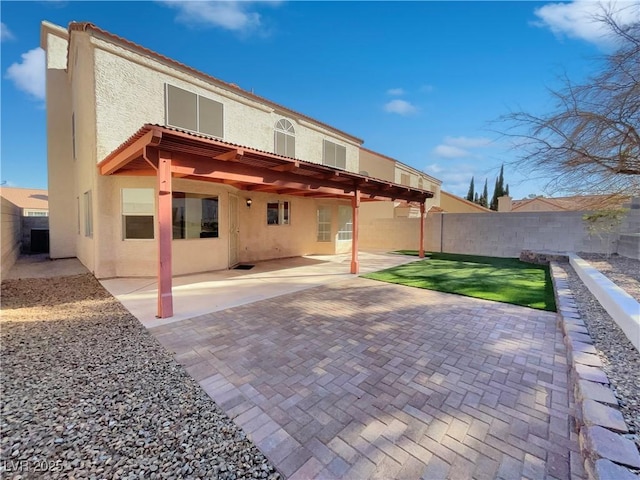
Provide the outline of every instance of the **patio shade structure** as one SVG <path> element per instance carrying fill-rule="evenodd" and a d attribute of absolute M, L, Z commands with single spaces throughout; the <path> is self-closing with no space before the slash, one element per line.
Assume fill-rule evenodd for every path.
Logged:
<path fill-rule="evenodd" d="M 358 274 L 358 211 L 361 202 L 376 201 L 403 201 L 420 207 L 420 256 L 424 257 L 424 222 L 425 200 L 434 196 L 430 191 L 397 184 L 311 162 L 286 157 L 222 141 L 218 139 L 166 126 L 146 124 L 98 164 L 100 175 L 157 176 L 158 214 L 159 235 L 158 242 L 158 318 L 167 318 L 173 315 L 171 258 L 172 224 L 171 198 L 173 177 L 226 184 L 245 191 L 256 191 L 310 198 L 333 198 L 351 200 L 353 214 L 353 224 L 351 273 Z"/>

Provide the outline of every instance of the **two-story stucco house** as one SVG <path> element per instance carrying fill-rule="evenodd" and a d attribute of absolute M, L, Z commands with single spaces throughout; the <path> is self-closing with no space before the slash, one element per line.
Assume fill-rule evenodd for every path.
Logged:
<path fill-rule="evenodd" d="M 331 254 L 352 251 L 351 272 L 357 273 L 358 210 L 362 201 L 408 201 L 424 210 L 426 199 L 433 197 L 427 186 L 404 186 L 358 173 L 361 139 L 210 76 L 87 23 L 71 23 L 67 29 L 43 21 L 40 44 L 46 52 L 46 79 L 50 220 L 50 250 L 51 258 L 76 257 L 99 278 L 127 276 L 159 276 L 159 317 L 172 316 L 171 277 L 175 275 L 230 268 L 237 263 L 310 254 Z"/>

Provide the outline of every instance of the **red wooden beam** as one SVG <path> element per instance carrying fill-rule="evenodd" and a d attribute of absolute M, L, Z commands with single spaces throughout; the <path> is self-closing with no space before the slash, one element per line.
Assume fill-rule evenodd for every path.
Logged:
<path fill-rule="evenodd" d="M 420 204 L 420 237 L 419 254 L 419 258 L 424 258 L 425 255 L 424 250 L 424 243 L 425 211 L 425 204 L 424 202 Z"/>
<path fill-rule="evenodd" d="M 171 154 L 161 150 L 158 154 L 158 171 L 157 178 L 158 200 L 158 229 L 159 233 L 158 244 L 158 318 L 167 318 L 173 316 L 172 279 L 172 191 L 171 168 Z"/>
<path fill-rule="evenodd" d="M 359 215 L 358 215 L 360 204 L 360 192 L 357 187 L 354 191 L 352 199 L 352 253 L 351 268 L 350 272 L 353 274 L 359 274 L 358 248 L 359 222 Z"/>
<path fill-rule="evenodd" d="M 234 149 L 216 156 L 212 157 L 214 160 L 227 161 L 239 161 L 243 158 L 244 154 L 244 150 L 240 149 Z"/>
<path fill-rule="evenodd" d="M 149 145 L 158 145 L 162 138 L 162 132 L 157 130 L 150 130 L 143 135 L 138 139 L 128 146 L 114 154 L 110 155 L 98 164 L 99 170 L 101 175 L 110 175 L 127 164 L 134 159 L 142 156 L 144 148 Z"/>

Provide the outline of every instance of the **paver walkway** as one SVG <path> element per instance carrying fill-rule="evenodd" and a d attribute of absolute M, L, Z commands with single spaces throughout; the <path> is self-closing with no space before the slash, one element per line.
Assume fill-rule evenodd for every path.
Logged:
<path fill-rule="evenodd" d="M 161 326 L 150 330 L 246 433 L 287 478 L 409 478 L 413 479 L 464 478 L 570 478 L 581 470 L 567 389 L 566 353 L 554 314 L 535 310 L 357 278 Z"/>

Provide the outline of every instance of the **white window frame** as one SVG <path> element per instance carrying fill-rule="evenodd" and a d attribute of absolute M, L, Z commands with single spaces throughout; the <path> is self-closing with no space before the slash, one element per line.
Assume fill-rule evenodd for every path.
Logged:
<path fill-rule="evenodd" d="M 276 124 L 274 128 L 274 153 L 284 156 L 288 157 L 295 158 L 295 130 L 292 123 L 288 120 L 283 118 L 279 120 Z M 278 139 L 278 134 L 284 135 L 284 153 L 279 152 L 278 149 L 279 144 Z M 293 152 L 289 152 L 287 148 L 287 138 L 293 139 Z"/>
<path fill-rule="evenodd" d="M 267 226 L 274 226 L 291 225 L 291 201 L 273 201 L 271 202 L 267 202 Z M 276 202 L 278 206 L 278 210 L 277 223 L 269 223 L 269 205 L 276 204 Z M 285 210 L 288 214 L 285 219 Z"/>
<path fill-rule="evenodd" d="M 317 231 L 316 240 L 318 242 L 322 242 L 324 243 L 332 241 L 332 208 L 329 206 L 324 206 L 322 205 L 317 207 L 316 220 Z M 328 212 L 328 220 L 321 221 L 320 216 L 320 211 Z M 321 226 L 328 226 L 328 231 L 321 228 Z"/>
<path fill-rule="evenodd" d="M 353 212 L 352 207 L 341 205 L 338 208 L 338 229 L 337 240 L 342 241 L 351 241 L 353 238 Z M 347 211 L 349 215 L 350 220 L 342 223 L 342 212 L 344 212 Z"/>

